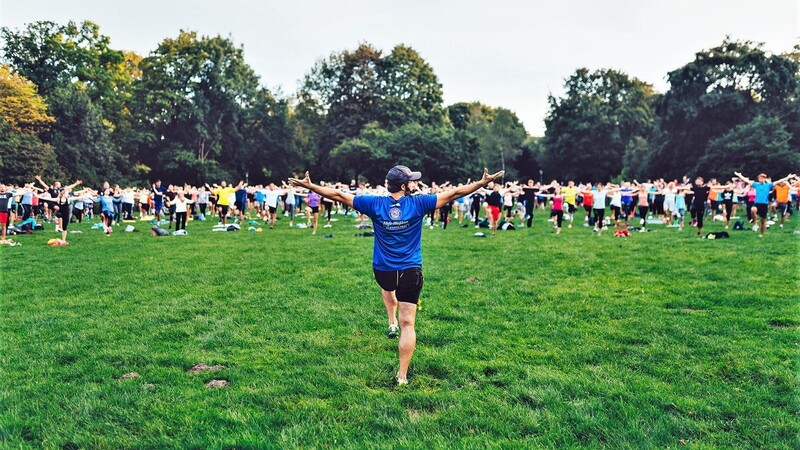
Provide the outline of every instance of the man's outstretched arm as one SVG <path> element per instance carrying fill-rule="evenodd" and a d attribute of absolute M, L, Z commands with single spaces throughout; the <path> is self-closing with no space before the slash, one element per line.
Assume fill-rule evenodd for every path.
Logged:
<path fill-rule="evenodd" d="M 485 169 L 481 180 L 454 189 L 446 192 L 437 194 L 437 202 L 436 207 L 437 209 L 457 199 L 468 195 L 485 186 L 490 182 L 496 180 L 504 175 L 504 170 L 491 175 L 487 174 L 489 170 Z"/>
<path fill-rule="evenodd" d="M 342 192 L 336 189 L 320 186 L 315 184 L 310 181 L 309 173 L 306 171 L 304 179 L 289 178 L 288 181 L 294 186 L 302 187 L 317 193 L 324 197 L 326 197 L 335 201 L 340 202 L 350 207 L 353 207 L 353 203 L 354 195 L 349 193 Z"/>

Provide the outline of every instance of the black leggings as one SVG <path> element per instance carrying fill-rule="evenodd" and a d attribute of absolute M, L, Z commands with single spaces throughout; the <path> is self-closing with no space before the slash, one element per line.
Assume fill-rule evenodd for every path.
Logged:
<path fill-rule="evenodd" d="M 602 229 L 605 212 L 605 209 L 601 209 L 597 208 L 598 209 L 593 209 L 594 217 L 594 222 L 598 229 Z"/>
<path fill-rule="evenodd" d="M 562 227 L 563 217 L 564 213 L 563 210 L 551 210 L 551 216 L 556 218 L 557 229 Z"/>
<path fill-rule="evenodd" d="M 649 210 L 649 206 L 640 206 L 639 205 L 638 210 L 639 215 L 643 221 L 643 226 L 646 227 L 647 223 L 647 215 Z"/>
<path fill-rule="evenodd" d="M 527 220 L 526 225 L 529 228 L 533 227 L 532 226 L 532 222 L 534 214 L 535 205 L 533 200 L 526 200 L 523 202 L 525 207 L 525 212 L 527 216 Z"/>
<path fill-rule="evenodd" d="M 204 217 L 206 213 L 207 203 L 200 203 L 199 205 L 200 215 L 201 213 Z"/>
<path fill-rule="evenodd" d="M 31 217 L 33 210 L 33 206 L 29 204 L 22 204 L 22 208 L 23 214 L 22 220 L 24 221 Z"/>
<path fill-rule="evenodd" d="M 443 224 L 443 229 L 446 229 L 447 227 L 448 220 L 453 206 L 447 205 L 440 207 L 440 220 Z"/>
<path fill-rule="evenodd" d="M 327 222 L 331 222 L 331 216 L 333 205 L 333 203 L 329 202 L 324 202 L 325 212 Z"/>
<path fill-rule="evenodd" d="M 475 225 L 478 225 L 480 214 L 481 206 L 480 202 L 474 201 L 473 201 L 471 205 L 471 210 L 470 208 L 471 214 L 472 214 L 474 219 Z"/>
<path fill-rule="evenodd" d="M 179 230 L 184 229 L 185 231 L 186 226 L 187 216 L 187 212 L 176 212 L 175 214 L 176 230 Z"/>
<path fill-rule="evenodd" d="M 123 202 L 122 205 L 122 212 L 123 220 L 132 220 L 133 204 L 131 203 L 127 203 Z"/>
<path fill-rule="evenodd" d="M 705 213 L 705 205 L 697 205 L 696 203 L 693 207 L 695 214 L 696 225 L 699 230 L 703 228 Z"/>
<path fill-rule="evenodd" d="M 727 220 L 730 220 L 732 215 L 733 205 L 732 201 L 724 201 L 723 203 L 726 216 Z"/>

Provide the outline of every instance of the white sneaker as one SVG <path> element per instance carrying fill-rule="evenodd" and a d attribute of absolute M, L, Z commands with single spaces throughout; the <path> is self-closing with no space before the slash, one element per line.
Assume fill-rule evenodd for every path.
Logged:
<path fill-rule="evenodd" d="M 332 228 L 332 225 L 331 224 L 327 224 L 322 228 Z"/>
<path fill-rule="evenodd" d="M 756 232 L 754 231 L 758 231 L 758 227 L 757 225 L 753 225 L 752 230 L 752 231 Z"/>
<path fill-rule="evenodd" d="M 397 381 L 398 386 L 404 385 L 408 385 L 408 381 L 407 378 L 399 378 L 398 376 Z"/>

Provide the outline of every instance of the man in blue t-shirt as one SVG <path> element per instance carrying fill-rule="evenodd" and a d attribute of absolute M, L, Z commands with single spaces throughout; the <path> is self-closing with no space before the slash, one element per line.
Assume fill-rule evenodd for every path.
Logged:
<path fill-rule="evenodd" d="M 152 186 L 151 190 L 151 194 L 153 199 L 154 207 L 154 213 L 157 223 L 161 221 L 161 212 L 163 208 L 164 202 L 164 195 L 168 190 L 161 185 L 161 181 L 159 178 Z"/>
<path fill-rule="evenodd" d="M 407 371 L 417 341 L 414 327 L 417 305 L 423 284 L 421 242 L 421 234 L 423 219 L 428 213 L 460 198 L 472 193 L 503 175 L 504 170 L 491 175 L 485 170 L 482 179 L 446 192 L 424 195 L 411 195 L 416 189 L 416 181 L 421 178 L 421 173 L 412 171 L 407 166 L 394 166 L 387 174 L 386 179 L 389 196 L 357 195 L 313 184 L 307 171 L 304 179 L 289 178 L 290 183 L 310 190 L 359 211 L 372 219 L 374 230 L 373 270 L 375 279 L 382 289 L 382 297 L 389 321 L 388 338 L 399 337 L 399 368 L 397 374 L 397 384 L 407 384 Z"/>
<path fill-rule="evenodd" d="M 769 182 L 765 173 L 758 174 L 758 183 L 746 177 L 739 172 L 733 172 L 742 180 L 752 186 L 756 194 L 754 204 L 751 210 L 751 214 L 755 219 L 756 215 L 760 218 L 760 232 L 759 237 L 763 237 L 766 227 L 766 220 L 769 202 L 769 196 L 774 184 L 778 184 L 786 181 L 796 176 L 795 174 L 790 174 L 783 178 L 774 182 Z"/>

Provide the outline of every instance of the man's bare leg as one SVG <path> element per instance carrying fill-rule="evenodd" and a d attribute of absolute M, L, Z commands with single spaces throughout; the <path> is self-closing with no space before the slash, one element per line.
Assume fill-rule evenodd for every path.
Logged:
<path fill-rule="evenodd" d="M 412 303 L 399 302 L 399 315 L 401 334 L 399 342 L 399 367 L 397 375 L 398 380 L 406 380 L 408 368 L 415 348 L 416 340 L 416 336 L 414 327 L 417 305 Z"/>
<path fill-rule="evenodd" d="M 398 325 L 397 317 L 397 313 L 398 303 L 395 295 L 395 291 L 387 291 L 382 289 L 381 292 L 382 297 L 386 310 L 388 319 L 388 323 L 389 327 Z"/>

